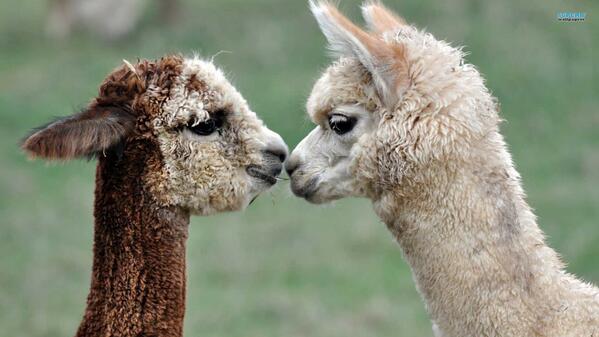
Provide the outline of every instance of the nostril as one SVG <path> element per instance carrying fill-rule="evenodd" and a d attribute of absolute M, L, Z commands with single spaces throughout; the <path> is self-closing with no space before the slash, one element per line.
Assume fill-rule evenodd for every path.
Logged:
<path fill-rule="evenodd" d="M 282 165 L 279 165 L 272 168 L 271 173 L 274 176 L 279 176 L 281 174 L 283 167 Z"/>
<path fill-rule="evenodd" d="M 284 162 L 287 156 L 287 150 L 283 148 L 270 148 L 272 149 L 267 149 L 265 152 L 276 157 L 277 158 L 282 162 Z"/>

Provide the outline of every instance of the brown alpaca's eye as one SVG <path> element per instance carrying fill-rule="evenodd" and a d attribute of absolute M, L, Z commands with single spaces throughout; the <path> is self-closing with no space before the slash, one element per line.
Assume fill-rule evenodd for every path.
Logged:
<path fill-rule="evenodd" d="M 356 123 L 356 118 L 348 117 L 344 115 L 338 114 L 334 114 L 329 117 L 329 128 L 339 135 L 343 135 L 343 134 L 347 133 L 353 129 Z"/>
<path fill-rule="evenodd" d="M 223 124 L 223 114 L 217 114 L 216 116 L 207 120 L 201 121 L 200 122 L 196 121 L 192 121 L 186 126 L 190 131 L 198 135 L 202 136 L 206 136 L 210 135 L 221 128 Z"/>
<path fill-rule="evenodd" d="M 210 135 L 216 131 L 217 129 L 216 123 L 215 123 L 214 119 L 208 119 L 210 120 L 203 121 L 198 123 L 194 125 L 194 123 L 188 125 L 187 128 L 194 133 L 199 135 L 202 136 L 206 136 Z"/>

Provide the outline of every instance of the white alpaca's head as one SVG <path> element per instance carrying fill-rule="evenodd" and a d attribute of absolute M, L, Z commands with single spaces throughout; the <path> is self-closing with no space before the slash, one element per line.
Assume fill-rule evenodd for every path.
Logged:
<path fill-rule="evenodd" d="M 41 128 L 28 137 L 22 147 L 34 157 L 63 160 L 87 156 L 110 156 L 117 166 L 119 161 L 143 161 L 146 168 L 139 179 L 160 205 L 181 207 L 195 214 L 207 214 L 244 208 L 259 194 L 274 184 L 287 154 L 287 148 L 280 136 L 269 130 L 250 108 L 238 91 L 228 82 L 222 72 L 211 63 L 194 58 L 188 59 L 177 56 L 169 56 L 154 62 L 142 61 L 135 65 L 125 64 L 110 73 L 101 86 L 99 95 L 82 112 L 59 120 Z"/>
<path fill-rule="evenodd" d="M 307 112 L 316 126 L 294 149 L 286 166 L 294 193 L 313 203 L 321 203 L 348 196 L 379 198 L 383 192 L 417 179 L 418 171 L 427 167 L 432 161 L 444 158 L 450 160 L 466 157 L 478 140 L 497 129 L 498 120 L 493 99 L 488 93 L 478 72 L 470 65 L 464 64 L 462 51 L 409 25 L 377 2 L 368 2 L 362 7 L 363 15 L 371 31 L 367 32 L 352 23 L 328 2 L 311 2 L 311 9 L 329 43 L 329 48 L 338 58 L 324 73 L 316 83 L 307 103 Z"/>

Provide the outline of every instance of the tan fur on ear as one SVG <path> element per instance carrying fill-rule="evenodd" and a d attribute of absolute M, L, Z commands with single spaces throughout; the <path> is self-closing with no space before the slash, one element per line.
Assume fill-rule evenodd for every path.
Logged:
<path fill-rule="evenodd" d="M 318 8 L 335 21 L 341 27 L 356 38 L 371 52 L 384 47 L 382 42 L 374 36 L 366 32 L 352 22 L 346 17 L 333 5 L 327 1 L 321 1 L 317 3 L 313 3 L 314 8 Z"/>
<path fill-rule="evenodd" d="M 383 101 L 389 106 L 393 106 L 401 93 L 408 84 L 408 64 L 404 45 L 393 42 L 387 42 L 377 35 L 366 32 L 346 18 L 336 7 L 327 1 L 310 2 L 311 9 L 325 35 L 329 41 L 330 47 L 333 51 L 342 56 L 356 56 L 369 71 L 373 77 L 377 89 Z M 376 10 L 377 15 L 384 12 Z M 385 17 L 390 20 L 389 16 Z"/>
<path fill-rule="evenodd" d="M 377 0 L 366 1 L 362 6 L 362 14 L 370 30 L 378 34 L 381 34 L 401 27 L 407 25 L 404 19 L 396 15 Z"/>
<path fill-rule="evenodd" d="M 75 115 L 60 119 L 38 129 L 24 140 L 21 146 L 32 158 L 38 157 L 50 160 L 65 160 L 94 155 L 109 148 L 117 143 L 133 129 L 135 118 L 117 107 L 93 107 Z"/>

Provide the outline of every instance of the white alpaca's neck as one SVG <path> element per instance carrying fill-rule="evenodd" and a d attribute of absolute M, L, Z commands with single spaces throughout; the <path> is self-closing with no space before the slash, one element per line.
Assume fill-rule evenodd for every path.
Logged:
<path fill-rule="evenodd" d="M 592 320 L 580 303 L 580 297 L 587 298 L 594 289 L 566 274 L 556 253 L 544 243 L 543 235 L 538 227 L 534 216 L 523 198 L 517 173 L 510 164 L 509 155 L 504 150 L 498 152 L 507 162 L 476 169 L 466 167 L 446 173 L 445 168 L 429 173 L 428 184 L 417 186 L 421 191 L 407 198 L 405 193 L 391 193 L 375 203 L 376 210 L 396 237 L 414 274 L 418 289 L 426 302 L 428 311 L 444 337 L 517 336 L 555 336 L 548 333 L 579 318 Z M 599 297 L 593 311 L 599 313 Z M 396 195 L 405 195 L 400 200 Z"/>

